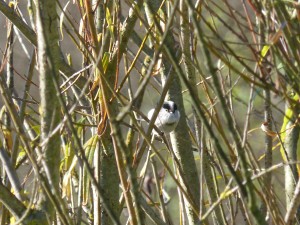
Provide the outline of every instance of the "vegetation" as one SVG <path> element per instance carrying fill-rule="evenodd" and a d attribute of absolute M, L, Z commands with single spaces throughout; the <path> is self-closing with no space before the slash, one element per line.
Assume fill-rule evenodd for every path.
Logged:
<path fill-rule="evenodd" d="M 289 0 L 231 1 L 227 0 L 195 1 L 188 0 L 106 1 L 94 0 L 20 1 L 14 0 L 7 2 L 0 0 L 0 22 L 4 34 L 0 38 L 0 48 L 2 54 L 0 84 L 1 100 L 0 125 L 0 224 L 132 224 L 300 224 L 300 188 L 298 162 L 300 71 L 300 2 Z M 176 131 L 166 134 L 160 133 L 158 137 L 153 137 L 154 117 L 150 122 L 145 115 L 152 108 L 156 108 L 155 118 L 165 99 L 172 99 L 177 105 L 181 115 Z"/>

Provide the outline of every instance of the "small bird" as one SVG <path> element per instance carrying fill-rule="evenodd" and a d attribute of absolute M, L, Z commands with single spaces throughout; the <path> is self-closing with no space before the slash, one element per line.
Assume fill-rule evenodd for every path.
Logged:
<path fill-rule="evenodd" d="M 172 132 L 176 127 L 179 121 L 180 117 L 180 113 L 177 108 L 177 105 L 172 101 L 165 101 L 155 121 L 155 125 L 164 133 L 166 134 Z M 150 121 L 152 117 L 155 110 L 153 107 L 148 113 L 148 118 Z M 156 134 L 158 133 L 154 131 L 155 135 Z"/>

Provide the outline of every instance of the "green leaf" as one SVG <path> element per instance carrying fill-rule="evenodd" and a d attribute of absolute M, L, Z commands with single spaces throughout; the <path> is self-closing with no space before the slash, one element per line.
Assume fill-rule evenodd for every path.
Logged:
<path fill-rule="evenodd" d="M 106 72 L 107 66 L 108 68 L 109 58 L 109 53 L 107 52 L 105 52 L 102 59 L 102 63 L 104 72 Z"/>
<path fill-rule="evenodd" d="M 70 2 L 69 0 L 64 7 L 62 13 L 61 11 L 60 20 L 60 24 L 59 28 L 60 26 L 61 39 L 63 39 L 63 29 L 62 31 L 63 27 L 63 23 L 65 14 L 65 12 Z"/>
<path fill-rule="evenodd" d="M 92 165 L 97 144 L 98 139 L 98 135 L 95 135 L 91 137 L 84 145 L 85 154 L 88 160 L 89 165 Z M 83 204 L 87 204 L 88 202 L 89 197 L 90 193 L 90 185 L 91 183 L 85 168 L 84 170 L 83 173 Z"/>
<path fill-rule="evenodd" d="M 114 28 L 111 15 L 109 10 L 110 9 L 106 8 L 106 19 L 108 26 L 108 30 L 110 31 L 111 35 L 111 37 L 114 37 Z"/>
<path fill-rule="evenodd" d="M 262 61 L 267 54 L 271 46 L 272 45 L 267 44 L 269 45 L 266 45 L 262 48 L 260 56 L 261 56 L 259 63 L 260 65 Z"/>

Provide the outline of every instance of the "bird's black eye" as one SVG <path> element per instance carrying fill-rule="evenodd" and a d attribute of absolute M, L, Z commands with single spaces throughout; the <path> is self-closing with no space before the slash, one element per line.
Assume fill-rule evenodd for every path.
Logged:
<path fill-rule="evenodd" d="M 168 103 L 164 103 L 163 106 L 163 108 L 167 110 L 168 111 L 171 109 L 169 104 Z"/>

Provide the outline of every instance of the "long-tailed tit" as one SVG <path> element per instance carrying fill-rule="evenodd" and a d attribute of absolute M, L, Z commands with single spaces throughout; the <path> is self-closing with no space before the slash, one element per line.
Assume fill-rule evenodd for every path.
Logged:
<path fill-rule="evenodd" d="M 155 125 L 164 133 L 169 133 L 173 131 L 176 127 L 179 121 L 180 117 L 180 112 L 179 112 L 176 104 L 172 101 L 165 101 L 155 121 Z M 148 113 L 148 118 L 150 121 L 152 117 L 155 110 L 156 109 L 151 109 Z M 154 133 L 158 133 L 156 132 L 154 131 Z"/>

